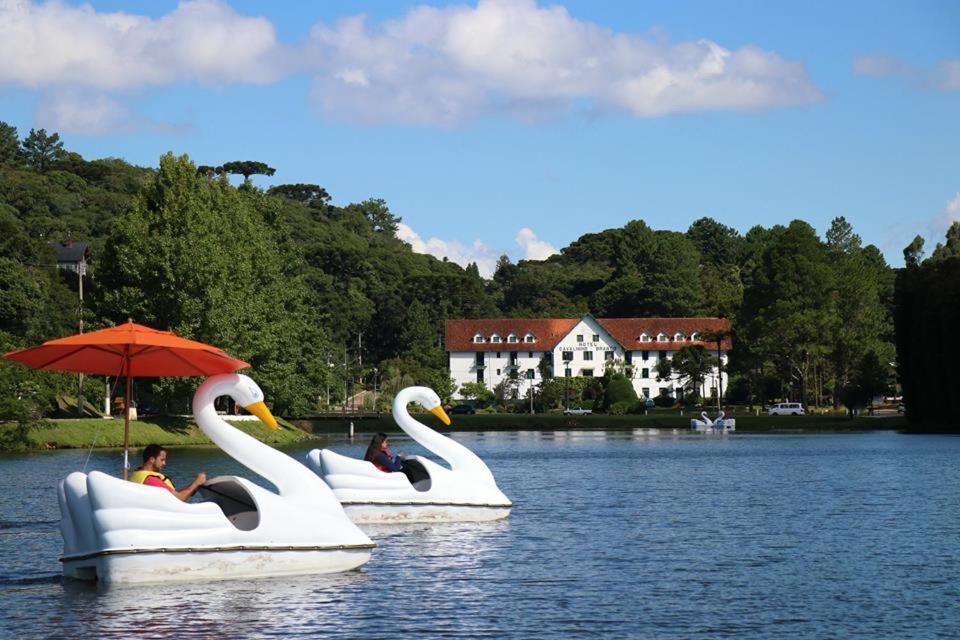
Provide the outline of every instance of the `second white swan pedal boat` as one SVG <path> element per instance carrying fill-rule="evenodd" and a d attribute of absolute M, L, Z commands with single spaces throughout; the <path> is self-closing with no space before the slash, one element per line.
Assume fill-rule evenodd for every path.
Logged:
<path fill-rule="evenodd" d="M 239 373 L 212 376 L 198 388 L 193 401 L 194 418 L 203 432 L 226 453 L 276 486 L 277 494 L 238 476 L 218 476 L 201 486 L 202 502 L 184 503 L 164 489 L 129 482 L 95 471 L 88 474 L 75 472 L 59 483 L 58 494 L 62 518 L 61 529 L 64 540 L 63 571 L 65 576 L 111 583 L 126 583 L 240 578 L 337 572 L 356 568 L 369 560 L 374 543 L 348 519 L 335 496 L 319 478 L 299 462 L 227 424 L 215 413 L 214 399 L 227 394 L 274 429 L 277 424 L 264 403 L 262 390 L 248 377 Z"/>
<path fill-rule="evenodd" d="M 420 444 L 447 462 L 449 469 L 426 457 L 412 456 L 406 458 L 403 464 L 413 466 L 419 479 L 413 484 L 403 472 L 387 473 L 379 470 L 370 462 L 341 455 L 327 449 L 309 451 L 307 464 L 330 486 L 349 517 L 355 522 L 489 521 L 507 517 L 513 503 L 503 494 L 486 464 L 469 449 L 413 419 L 407 411 L 408 402 L 417 402 L 449 426 L 450 422 L 435 391 L 425 387 L 410 387 L 399 391 L 393 402 L 393 416 L 400 428 Z"/>

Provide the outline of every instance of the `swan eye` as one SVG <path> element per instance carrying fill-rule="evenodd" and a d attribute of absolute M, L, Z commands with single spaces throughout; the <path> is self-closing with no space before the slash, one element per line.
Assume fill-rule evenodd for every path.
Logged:
<path fill-rule="evenodd" d="M 253 386 L 249 386 L 248 391 L 253 401 L 256 402 L 262 401 L 263 397 L 262 398 L 262 393 L 259 388 Z"/>

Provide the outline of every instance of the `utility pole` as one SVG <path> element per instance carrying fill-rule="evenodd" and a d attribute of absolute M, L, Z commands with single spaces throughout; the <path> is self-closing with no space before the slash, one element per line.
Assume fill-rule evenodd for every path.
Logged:
<path fill-rule="evenodd" d="M 86 265 L 85 256 L 81 256 L 81 258 L 77 265 L 79 283 L 78 290 L 79 296 L 78 319 L 79 333 L 83 334 L 83 312 L 84 308 L 83 293 L 83 278 L 86 272 Z M 78 390 L 77 403 L 78 415 L 83 416 L 83 391 L 84 373 L 78 373 Z"/>

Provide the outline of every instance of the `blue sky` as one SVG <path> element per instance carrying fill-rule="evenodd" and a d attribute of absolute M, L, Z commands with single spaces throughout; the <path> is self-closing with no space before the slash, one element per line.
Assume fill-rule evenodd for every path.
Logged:
<path fill-rule="evenodd" d="M 165 150 L 188 154 L 201 165 L 248 158 L 268 162 L 278 173 L 256 183 L 312 182 L 324 185 L 338 205 L 379 196 L 404 220 L 403 235 L 417 250 L 478 263 L 487 274 L 498 256 L 541 258 L 587 233 L 642 219 L 655 228 L 681 230 L 705 215 L 741 230 L 805 219 L 823 234 L 834 216 L 844 215 L 867 243 L 877 244 L 895 267 L 902 264 L 901 250 L 917 233 L 927 238 L 929 251 L 960 213 L 960 2 L 636 2 L 500 0 L 477 2 L 134 2 L 51 3 L 0 0 L 0 118 L 26 132 L 33 126 L 59 131 L 69 147 L 88 157 L 116 156 L 151 167 Z"/>

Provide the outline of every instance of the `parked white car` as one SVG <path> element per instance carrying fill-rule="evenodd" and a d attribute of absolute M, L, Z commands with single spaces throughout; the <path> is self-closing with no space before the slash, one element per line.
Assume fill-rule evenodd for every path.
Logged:
<path fill-rule="evenodd" d="M 768 415 L 805 415 L 805 411 L 801 403 L 780 403 L 772 405 L 768 408 Z"/>
<path fill-rule="evenodd" d="M 576 407 L 572 407 L 564 410 L 563 415 L 592 415 L 592 410 L 588 408 Z"/>

